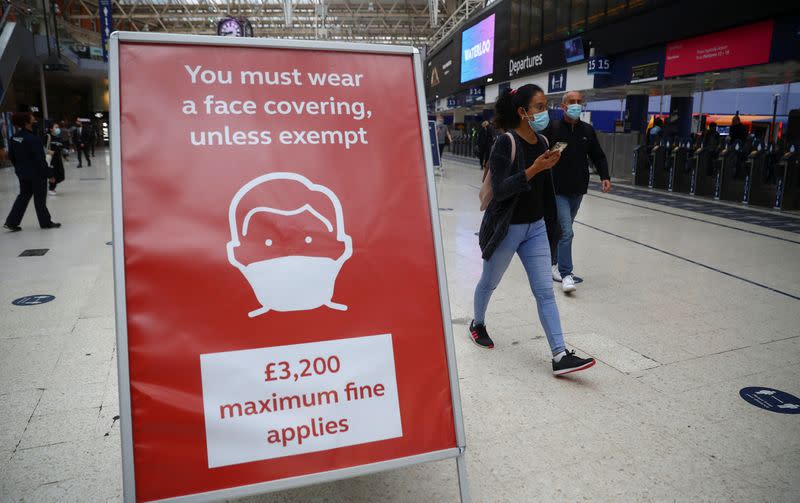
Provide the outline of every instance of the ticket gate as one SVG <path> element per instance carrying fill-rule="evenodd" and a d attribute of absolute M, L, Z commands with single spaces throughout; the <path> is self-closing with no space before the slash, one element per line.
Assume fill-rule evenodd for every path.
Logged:
<path fill-rule="evenodd" d="M 750 149 L 750 153 L 747 153 L 743 150 L 736 151 L 739 155 L 734 162 L 725 166 L 726 171 L 723 175 L 722 199 L 726 201 L 733 201 L 748 204 L 750 200 L 750 188 L 753 182 L 753 176 L 760 177 L 763 168 L 767 153 L 760 141 L 754 141 Z"/>
<path fill-rule="evenodd" d="M 765 150 L 763 161 L 760 165 L 754 163 L 754 168 L 760 167 L 760 171 L 755 169 L 750 173 L 749 186 L 749 193 L 746 193 L 747 203 L 756 206 L 773 207 L 776 198 L 778 177 L 776 175 L 777 166 L 784 154 L 781 150 L 771 143 Z"/>
<path fill-rule="evenodd" d="M 633 154 L 632 177 L 635 185 L 640 186 L 647 186 L 649 177 L 648 146 L 646 145 L 639 145 L 634 149 Z"/>
<path fill-rule="evenodd" d="M 667 183 L 667 190 L 670 192 L 688 192 L 690 187 L 691 169 L 688 162 L 691 151 L 691 141 L 687 140 L 686 142 L 676 144 L 671 150 Z"/>
<path fill-rule="evenodd" d="M 742 143 L 737 141 L 732 144 L 728 144 L 723 150 L 713 164 L 714 168 L 714 184 L 713 197 L 716 201 L 721 199 L 728 193 L 723 189 L 728 187 L 730 181 L 734 179 L 736 174 L 740 171 L 740 167 Z M 739 193 L 743 189 L 743 178 Z"/>
<path fill-rule="evenodd" d="M 753 149 L 747 157 L 744 164 L 744 179 L 743 190 L 740 201 L 744 204 L 750 204 L 751 200 L 751 195 L 754 187 L 758 186 L 764 181 L 766 164 L 769 151 L 774 147 L 771 145 L 766 148 L 760 143 L 754 143 Z"/>
<path fill-rule="evenodd" d="M 773 208 L 780 210 L 796 210 L 800 209 L 800 153 L 797 152 L 796 146 L 792 145 L 786 153 L 781 158 L 777 165 L 776 173 L 777 179 L 775 198 Z"/>
<path fill-rule="evenodd" d="M 650 162 L 647 188 L 660 188 L 665 189 L 667 184 L 667 170 L 666 163 L 670 146 L 670 142 L 666 141 L 654 147 L 650 155 Z"/>
<path fill-rule="evenodd" d="M 697 149 L 693 153 L 693 158 L 688 162 L 691 168 L 689 190 L 690 195 L 712 196 L 714 190 L 716 177 L 715 170 L 715 162 L 719 154 L 716 149 L 708 147 L 702 147 Z"/>

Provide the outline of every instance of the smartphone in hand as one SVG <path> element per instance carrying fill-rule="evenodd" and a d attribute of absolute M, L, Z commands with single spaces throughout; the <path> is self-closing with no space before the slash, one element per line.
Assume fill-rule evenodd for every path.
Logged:
<path fill-rule="evenodd" d="M 557 151 L 560 153 L 564 151 L 567 147 L 569 143 L 563 142 L 558 142 L 552 147 L 551 151 Z"/>

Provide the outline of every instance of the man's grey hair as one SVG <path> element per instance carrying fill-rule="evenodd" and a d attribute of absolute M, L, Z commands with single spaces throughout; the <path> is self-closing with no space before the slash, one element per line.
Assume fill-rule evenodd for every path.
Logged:
<path fill-rule="evenodd" d="M 583 98 L 583 94 L 579 91 L 570 91 L 566 93 L 565 93 L 562 98 L 562 104 L 567 104 L 568 99 L 571 94 L 577 94 L 580 98 L 582 102 Z"/>

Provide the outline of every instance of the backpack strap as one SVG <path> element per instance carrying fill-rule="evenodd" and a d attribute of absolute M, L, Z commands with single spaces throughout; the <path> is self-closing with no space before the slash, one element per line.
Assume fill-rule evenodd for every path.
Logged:
<path fill-rule="evenodd" d="M 516 142 L 514 137 L 512 133 L 510 132 L 506 132 L 505 134 L 510 138 L 511 142 L 511 163 L 513 164 L 515 160 L 516 148 Z"/>
<path fill-rule="evenodd" d="M 549 141 L 546 136 L 539 134 L 537 131 L 536 133 L 538 139 L 544 143 L 546 147 L 546 149 L 549 149 Z"/>

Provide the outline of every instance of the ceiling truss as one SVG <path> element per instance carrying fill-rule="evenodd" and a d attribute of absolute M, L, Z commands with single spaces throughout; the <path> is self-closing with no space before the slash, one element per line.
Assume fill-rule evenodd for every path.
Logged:
<path fill-rule="evenodd" d="M 216 34 L 216 22 L 228 16 L 247 18 L 251 22 L 256 36 L 276 38 L 315 39 L 400 44 L 420 47 L 427 44 L 437 30 L 440 19 L 449 19 L 447 4 L 444 0 L 270 0 L 266 1 L 244 0 L 113 0 L 113 14 L 117 27 L 126 25 L 124 30 L 198 34 Z M 95 27 L 99 22 L 97 1 L 89 0 L 67 0 L 64 16 L 69 25 L 86 28 L 89 23 Z"/>

